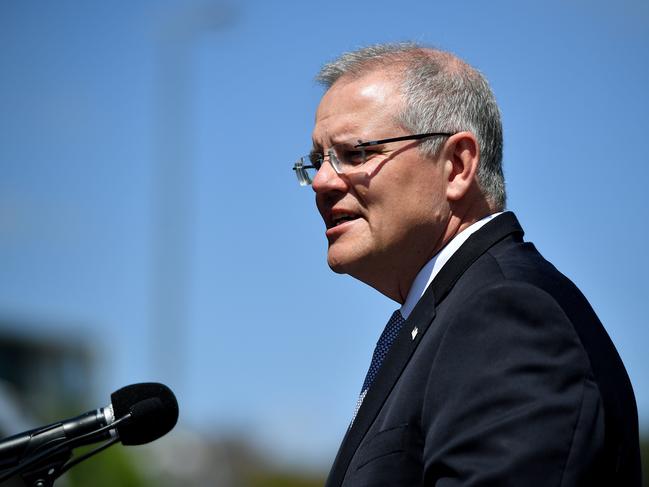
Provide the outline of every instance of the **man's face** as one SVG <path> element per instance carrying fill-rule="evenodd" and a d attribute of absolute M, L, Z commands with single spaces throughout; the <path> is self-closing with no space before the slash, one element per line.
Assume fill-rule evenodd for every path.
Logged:
<path fill-rule="evenodd" d="M 336 173 L 328 162 L 324 163 L 313 181 L 317 207 L 325 222 L 328 242 L 328 263 L 335 272 L 350 274 L 394 298 L 396 293 L 403 298 L 417 272 L 437 251 L 449 210 L 445 190 L 446 162 L 423 157 L 418 148 L 418 143 L 413 141 L 400 141 L 369 149 L 366 163 L 349 174 L 341 176 Z M 318 108 L 313 136 L 314 150 L 326 154 L 331 145 L 350 140 L 368 141 L 411 134 L 395 122 L 403 103 L 398 79 L 393 79 L 380 72 L 372 72 L 357 79 L 341 78 L 326 92 Z"/>

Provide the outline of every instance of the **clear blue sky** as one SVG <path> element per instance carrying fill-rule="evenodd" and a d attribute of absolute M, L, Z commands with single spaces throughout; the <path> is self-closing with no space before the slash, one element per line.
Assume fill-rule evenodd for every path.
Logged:
<path fill-rule="evenodd" d="M 100 372 L 92 396 L 101 403 L 116 387 L 143 380 L 167 381 L 179 395 L 183 426 L 208 432 L 239 431 L 286 459 L 313 464 L 328 464 L 348 423 L 380 329 L 397 304 L 350 278 L 331 273 L 325 263 L 326 240 L 310 189 L 297 186 L 290 164 L 309 147 L 314 111 L 322 90 L 312 80 L 320 65 L 343 51 L 377 42 L 415 40 L 450 50 L 480 69 L 491 82 L 502 111 L 505 134 L 505 168 L 510 204 L 537 247 L 582 289 L 603 321 L 626 364 L 635 389 L 644 431 L 649 428 L 648 218 L 649 7 L 646 1 L 424 1 L 235 2 L 210 4 L 181 1 L 100 2 L 76 1 L 42 2 L 2 1 L 0 12 L 0 317 L 20 317 L 37 333 L 65 336 L 78 333 L 97 346 Z M 161 333 L 155 318 L 155 282 L 160 282 L 155 257 L 162 237 L 180 241 L 180 271 L 172 272 L 167 306 L 180 308 L 177 336 Z M 165 234 L 157 230 L 159 176 L 162 159 L 178 149 L 181 172 L 172 178 Z M 164 62 L 178 81 L 164 74 Z"/>

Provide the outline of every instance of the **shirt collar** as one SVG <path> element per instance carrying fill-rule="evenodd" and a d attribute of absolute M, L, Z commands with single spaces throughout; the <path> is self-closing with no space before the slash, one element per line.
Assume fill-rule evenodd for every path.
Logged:
<path fill-rule="evenodd" d="M 399 311 L 406 320 L 427 288 L 441 269 L 451 257 L 469 237 L 488 222 L 502 213 L 502 211 L 488 216 L 472 224 L 458 234 L 452 239 L 429 261 L 424 265 L 415 278 L 406 298 Z"/>

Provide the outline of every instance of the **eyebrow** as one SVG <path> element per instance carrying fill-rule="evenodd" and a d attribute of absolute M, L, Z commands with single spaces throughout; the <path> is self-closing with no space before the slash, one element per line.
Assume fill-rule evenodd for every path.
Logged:
<path fill-rule="evenodd" d="M 329 147 L 340 144 L 347 143 L 354 146 L 363 141 L 363 138 L 351 134 L 345 131 L 342 135 L 338 135 L 331 137 Z M 322 145 L 318 143 L 314 140 L 312 140 L 312 147 L 311 152 L 318 151 L 322 151 Z"/>

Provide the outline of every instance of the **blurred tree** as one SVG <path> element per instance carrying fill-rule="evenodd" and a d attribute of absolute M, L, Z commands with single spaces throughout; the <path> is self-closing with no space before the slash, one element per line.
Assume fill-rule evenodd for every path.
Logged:
<path fill-rule="evenodd" d="M 310 476 L 301 474 L 293 473 L 263 472 L 255 472 L 246 479 L 245 487 L 320 487 L 326 482 L 324 478 Z"/>
<path fill-rule="evenodd" d="M 137 467 L 134 460 L 121 445 L 115 445 L 94 457 L 90 458 L 74 467 L 64 475 L 69 487 L 112 487 L 116 486 L 125 487 L 143 487 L 147 485 L 145 477 Z M 75 455 L 83 454 L 90 451 L 92 447 L 75 450 Z"/>

